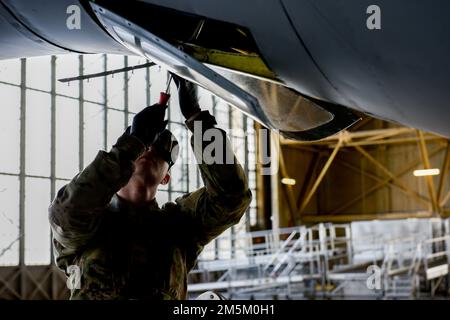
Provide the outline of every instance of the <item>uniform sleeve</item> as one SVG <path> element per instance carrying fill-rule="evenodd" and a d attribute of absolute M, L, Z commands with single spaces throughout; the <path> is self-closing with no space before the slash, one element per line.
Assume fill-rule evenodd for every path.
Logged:
<path fill-rule="evenodd" d="M 238 223 L 249 206 L 252 196 L 244 170 L 235 157 L 225 132 L 214 126 L 216 120 L 209 113 L 204 111 L 197 118 L 186 122 L 189 129 L 194 132 L 191 141 L 205 187 L 174 200 L 180 207 L 182 212 L 188 214 L 193 217 L 194 225 L 193 235 L 199 251 L 208 243 L 230 227 Z M 193 121 L 202 124 L 202 132 L 206 132 L 206 138 L 208 134 L 206 130 L 211 129 L 210 133 L 218 139 L 210 139 L 215 142 L 212 146 L 210 142 L 202 142 L 201 135 L 195 134 Z M 216 148 L 215 153 L 223 151 L 222 159 L 227 161 L 211 161 L 208 157 L 210 149 L 214 144 Z"/>
<path fill-rule="evenodd" d="M 55 248 L 63 248 L 67 251 L 75 251 L 89 241 L 96 232 L 101 221 L 104 212 L 114 194 L 128 183 L 133 171 L 133 161 L 145 151 L 145 146 L 137 139 L 125 133 L 117 142 L 109 152 L 99 151 L 94 161 L 80 173 L 72 179 L 70 183 L 59 190 L 49 209 L 49 219 L 53 234 L 54 242 L 58 243 Z"/>

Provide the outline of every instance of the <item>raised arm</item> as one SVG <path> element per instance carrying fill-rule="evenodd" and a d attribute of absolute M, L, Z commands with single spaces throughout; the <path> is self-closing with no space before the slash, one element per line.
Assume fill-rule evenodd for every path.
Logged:
<path fill-rule="evenodd" d="M 189 214 L 193 217 L 197 225 L 194 231 L 196 240 L 200 246 L 203 246 L 218 236 L 228 228 L 238 223 L 249 206 L 252 198 L 252 194 L 248 187 L 248 182 L 243 169 L 234 155 L 226 135 L 224 131 L 211 125 L 213 117 L 207 112 L 203 112 L 195 118 L 191 120 L 187 127 L 191 127 L 192 122 L 197 121 L 207 126 L 204 128 L 217 137 L 218 141 L 213 142 L 216 149 L 222 148 L 225 161 L 217 163 L 212 159 L 208 159 L 208 155 L 205 149 L 209 144 L 202 142 L 200 135 L 193 134 L 191 142 L 194 149 L 203 181 L 205 186 L 196 191 L 177 199 L 176 201 L 183 211 Z M 207 157 L 202 157 L 201 153 Z"/>
<path fill-rule="evenodd" d="M 198 246 L 202 247 L 233 225 L 238 223 L 251 203 L 252 194 L 248 187 L 248 182 L 243 169 L 235 157 L 225 131 L 215 127 L 216 123 L 215 118 L 206 111 L 200 111 L 192 84 L 175 77 L 176 83 L 179 91 L 181 111 L 187 120 L 186 125 L 193 133 L 191 141 L 205 187 L 175 200 L 182 211 L 192 216 L 195 222 L 195 227 L 192 231 Z M 215 152 L 211 152 L 213 148 Z"/>

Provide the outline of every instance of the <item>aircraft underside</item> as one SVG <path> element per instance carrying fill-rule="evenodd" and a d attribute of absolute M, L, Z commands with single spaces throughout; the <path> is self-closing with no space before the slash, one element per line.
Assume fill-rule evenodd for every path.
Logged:
<path fill-rule="evenodd" d="M 318 140 L 334 134 L 354 124 L 365 114 L 450 137 L 450 108 L 448 104 L 450 83 L 450 21 L 446 16 L 450 2 L 439 0 L 432 7 L 427 1 L 383 0 L 377 1 L 378 25 L 371 29 L 371 2 L 366 0 L 353 1 L 339 0 L 290 0 L 240 1 L 238 6 L 226 0 L 209 1 L 205 0 L 86 1 L 60 0 L 0 0 L 0 59 L 67 53 L 108 53 L 140 55 L 204 87 L 266 126 L 278 131 L 286 137 L 298 140 Z"/>

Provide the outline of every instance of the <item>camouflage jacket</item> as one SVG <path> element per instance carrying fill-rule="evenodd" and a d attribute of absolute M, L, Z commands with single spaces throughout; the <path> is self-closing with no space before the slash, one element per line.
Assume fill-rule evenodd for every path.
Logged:
<path fill-rule="evenodd" d="M 231 226 L 238 223 L 248 207 L 252 197 L 243 169 L 237 161 L 233 164 L 206 164 L 198 162 L 205 187 L 164 204 L 161 209 L 155 200 L 145 207 L 136 207 L 117 196 L 116 192 L 127 183 L 133 172 L 133 162 L 145 149 L 144 145 L 134 137 L 124 134 L 109 152 L 100 151 L 94 161 L 58 192 L 49 209 L 49 216 L 53 237 L 53 248 L 57 266 L 69 275 L 69 268 L 76 266 L 80 272 L 81 281 L 79 286 L 71 289 L 71 299 L 185 299 L 187 295 L 187 275 L 194 265 L 199 254 L 205 245 Z M 205 147 L 200 140 L 192 135 L 191 146 L 197 145 L 201 148 Z M 215 118 L 203 112 L 196 120 Z M 228 139 L 224 139 L 224 148 L 230 148 Z M 216 122 L 203 121 L 209 128 Z M 186 125 L 192 130 L 192 122 Z M 217 128 L 225 138 L 226 134 Z"/>

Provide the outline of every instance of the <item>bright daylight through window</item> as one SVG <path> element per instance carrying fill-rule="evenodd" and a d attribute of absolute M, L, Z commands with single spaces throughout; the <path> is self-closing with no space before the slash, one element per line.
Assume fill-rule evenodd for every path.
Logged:
<path fill-rule="evenodd" d="M 58 79 L 142 64 L 146 62 L 143 58 L 111 55 L 69 55 L 0 61 L 0 95 L 2 99 L 2 116 L 0 120 L 0 150 L 3 150 L 0 170 L 0 265 L 18 265 L 21 257 L 26 265 L 47 265 L 51 263 L 51 241 L 48 220 L 48 206 L 58 190 L 93 160 L 99 150 L 109 150 L 128 125 L 134 115 L 144 107 L 156 102 L 161 91 L 166 90 L 167 72 L 156 66 L 80 82 L 60 83 Z M 238 159 L 248 174 L 250 187 L 256 196 L 255 139 L 253 121 L 204 90 L 199 89 L 199 104 L 216 116 L 219 126 L 230 132 L 230 138 Z M 176 135 L 181 147 L 181 156 L 172 169 L 172 181 L 157 192 L 157 201 L 161 205 L 203 185 L 189 143 L 189 135 L 178 107 L 169 109 L 169 129 Z M 256 224 L 256 199 L 240 223 L 227 232 L 233 234 L 246 232 L 251 224 Z M 216 246 L 226 249 L 231 245 L 229 241 L 221 245 L 218 240 L 209 245 L 210 249 Z M 177 95 L 173 93 L 171 104 L 178 105 Z M 172 82 L 171 90 L 175 93 L 175 86 Z"/>

